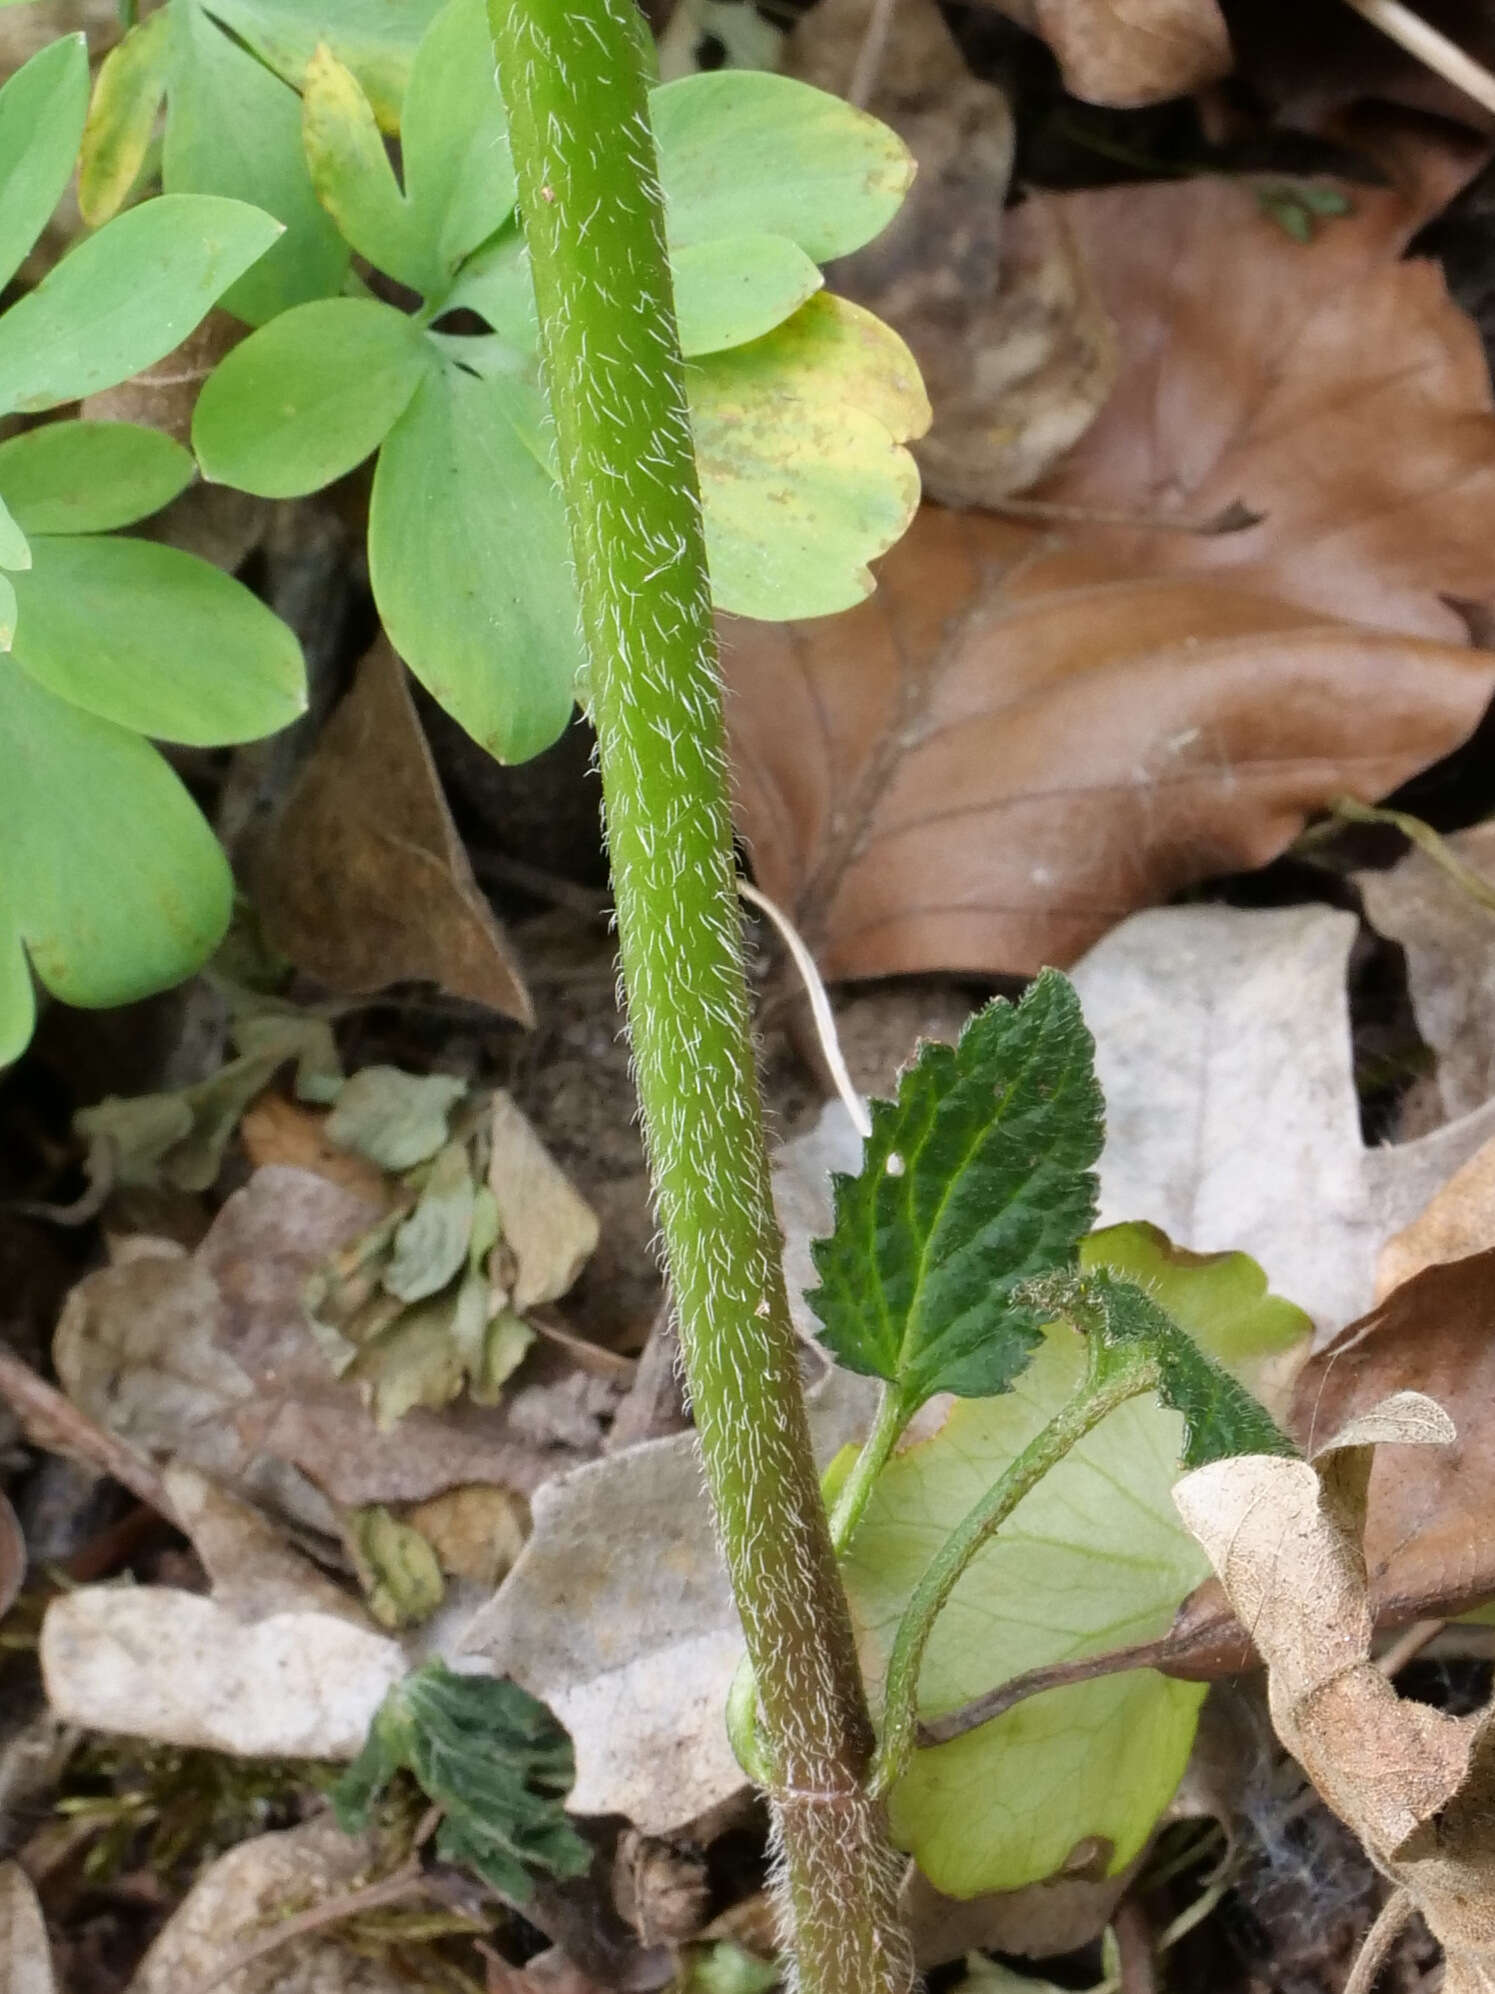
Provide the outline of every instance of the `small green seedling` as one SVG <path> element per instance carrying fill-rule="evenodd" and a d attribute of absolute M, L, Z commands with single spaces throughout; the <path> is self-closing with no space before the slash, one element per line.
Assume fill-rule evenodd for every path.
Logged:
<path fill-rule="evenodd" d="M 227 928 L 233 887 L 223 854 L 179 779 L 145 736 L 200 746 L 246 741 L 287 724 L 303 707 L 303 664 L 294 635 L 237 582 L 195 556 L 114 532 L 160 510 L 193 479 L 191 455 L 168 437 L 130 424 L 63 420 L 32 427 L 0 443 L 0 731 L 7 776 L 0 788 L 0 1065 L 26 1045 L 34 1017 L 32 970 L 55 995 L 85 1007 L 120 1003 L 183 978 L 205 959 Z M 143 203 L 79 244 L 0 318 L 0 413 L 44 413 L 115 385 L 169 353 L 280 234 L 276 221 L 241 202 L 209 196 L 170 196 Z M 39 236 L 69 180 L 87 106 L 88 67 L 81 35 L 45 47 L 0 90 L 0 282 L 8 283 Z"/>

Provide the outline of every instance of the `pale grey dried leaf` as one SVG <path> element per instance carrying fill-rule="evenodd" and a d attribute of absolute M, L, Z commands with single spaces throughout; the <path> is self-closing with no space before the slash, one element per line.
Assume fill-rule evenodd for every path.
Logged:
<path fill-rule="evenodd" d="M 0 1863 L 0 1994 L 57 1994 L 50 1949 L 39 1903 L 28 1877 L 17 1862 Z"/>
<path fill-rule="evenodd" d="M 337 1146 L 354 1151 L 388 1171 L 399 1173 L 431 1158 L 447 1139 L 450 1111 L 468 1090 L 466 1081 L 444 1074 L 416 1075 L 391 1066 L 371 1066 L 352 1075 L 340 1091 L 325 1126 L 326 1137 Z"/>
<path fill-rule="evenodd" d="M 504 1242 L 515 1263 L 511 1300 L 519 1312 L 557 1298 L 570 1288 L 599 1241 L 598 1218 L 569 1181 L 513 1099 L 502 1089 L 495 1091 L 492 1110 L 489 1187 L 497 1204 Z"/>
<path fill-rule="evenodd" d="M 1245 1250 L 1265 1268 L 1273 1288 L 1299 1304 L 1331 1331 L 1372 1305 L 1377 1250 L 1495 1130 L 1495 1101 L 1415 1142 L 1369 1150 L 1362 1141 L 1352 1063 L 1345 968 L 1357 926 L 1351 915 L 1320 906 L 1251 911 L 1204 905 L 1147 911 L 1132 917 L 1095 946 L 1072 971 L 1097 1048 L 1097 1068 L 1107 1102 L 1107 1142 L 1100 1166 L 1102 1223 L 1145 1219 L 1193 1251 Z"/>

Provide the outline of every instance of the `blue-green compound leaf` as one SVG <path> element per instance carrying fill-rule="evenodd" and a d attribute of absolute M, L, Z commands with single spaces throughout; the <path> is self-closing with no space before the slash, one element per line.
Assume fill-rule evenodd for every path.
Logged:
<path fill-rule="evenodd" d="M 1171 1495 L 1184 1442 L 1183 1420 L 1150 1395 L 1124 1404 L 1083 1440 L 1021 1503 L 964 1574 L 933 1630 L 920 1681 L 920 1718 L 941 1718 L 1021 1672 L 1158 1638 L 1209 1567 L 1180 1522 Z M 937 1748 L 919 1751 L 891 1798 L 893 1829 L 937 1887 L 960 1897 L 1017 1888 L 1055 1873 L 1078 1845 L 1099 1841 L 1112 1874 L 1145 1843 L 1189 1756 L 1203 1686 L 1139 1670 L 1052 1690 Z M 867 1678 L 881 1680 L 894 1630 L 915 1585 L 946 1536 L 1074 1391 L 1086 1372 L 1085 1346 L 1067 1325 L 1053 1331 L 1009 1394 L 956 1405 L 938 1432 L 898 1454 L 880 1477 L 847 1555 L 844 1569 Z M 1313 1326 L 1302 1312 L 1268 1293 L 1262 1271 L 1242 1254 L 1198 1257 L 1175 1248 L 1152 1227 L 1122 1225 L 1093 1235 L 1080 1248 L 1082 1267 L 1114 1266 L 1148 1283 L 1154 1300 L 1188 1328 L 1199 1348 L 1249 1386 L 1302 1347 Z"/>
<path fill-rule="evenodd" d="M 281 226 L 267 215 L 238 201 L 198 195 L 169 195 L 141 203 L 74 248 L 38 285 L 0 318 L 0 408 L 25 412 L 49 408 L 111 387 L 162 358 L 191 333 L 220 294 L 276 241 Z"/>
<path fill-rule="evenodd" d="M 344 298 L 310 302 L 278 317 L 235 348 L 205 382 L 193 415 L 193 442 L 206 477 L 265 497 L 286 498 L 315 491 L 353 469 L 376 449 L 409 404 L 424 375 L 440 364 L 430 343 L 409 317 L 376 300 Z"/>
<path fill-rule="evenodd" d="M 68 1003 L 97 1008 L 130 1001 L 191 974 L 226 931 L 232 903 L 232 878 L 222 851 L 183 786 L 156 750 L 136 734 L 82 711 L 36 684 L 13 659 L 0 657 L 0 741 L 4 741 L 5 777 L 0 784 L 0 1065 L 20 1053 L 32 1028 L 32 998 L 21 952 L 23 942 L 41 982 Z"/>
<path fill-rule="evenodd" d="M 366 1825 L 372 1805 L 401 1768 L 411 1772 L 428 1798 L 444 1810 L 436 1848 L 445 1859 L 465 1865 L 509 1898 L 527 1901 L 538 1873 L 567 1879 L 587 1872 L 592 1851 L 570 1823 L 562 1804 L 574 1782 L 574 1757 L 569 1737 L 548 1708 L 507 1679 L 455 1674 L 437 1660 L 415 1671 L 390 1691 L 373 1722 L 365 1747 L 333 1790 L 334 1806 L 345 1831 Z"/>
<path fill-rule="evenodd" d="M 887 1380 L 910 1411 L 938 1390 L 979 1398 L 1008 1390 L 1040 1342 L 1045 1315 L 1013 1297 L 1021 1282 L 1070 1263 L 1096 1209 L 1095 1165 L 1103 1138 L 1103 1105 L 1093 1066 L 1093 1045 L 1072 986 L 1056 971 L 1043 971 L 1017 1007 L 997 999 L 967 1025 L 957 1045 L 926 1044 L 902 1076 L 896 1101 L 872 1103 L 872 1130 L 858 1177 L 835 1177 L 835 1233 L 812 1248 L 822 1285 L 808 1297 L 824 1325 L 822 1340 L 841 1364 Z"/>
<path fill-rule="evenodd" d="M 688 247 L 672 256 L 672 271 L 679 334 L 683 354 L 688 357 L 725 350 L 758 339 L 779 325 L 820 289 L 824 281 L 814 261 L 785 236 L 760 235 L 717 240 Z"/>
<path fill-rule="evenodd" d="M 83 35 L 61 37 L 32 57 L 0 88 L 0 289 L 8 284 L 45 225 L 67 185 L 76 156 L 87 106 L 89 64 Z"/>
<path fill-rule="evenodd" d="M 27 534 L 66 535 L 107 532 L 149 516 L 163 508 L 190 483 L 196 471 L 190 453 L 163 432 L 130 423 L 79 421 L 45 424 L 0 443 L 0 497 Z"/>
<path fill-rule="evenodd" d="M 679 79 L 650 92 L 650 114 L 656 136 L 671 248 L 723 237 L 768 233 L 789 237 L 818 264 L 849 254 L 880 232 L 897 210 L 913 179 L 914 159 L 896 132 L 869 115 L 805 83 L 767 72 L 723 70 Z"/>

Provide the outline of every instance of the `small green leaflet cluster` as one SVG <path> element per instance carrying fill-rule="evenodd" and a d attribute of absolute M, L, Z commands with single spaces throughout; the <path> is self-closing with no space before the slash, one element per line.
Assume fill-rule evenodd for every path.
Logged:
<path fill-rule="evenodd" d="M 289 723 L 304 705 L 303 664 L 294 635 L 238 583 L 204 561 L 165 546 L 113 534 L 165 506 L 193 477 L 192 457 L 170 438 L 130 424 L 64 421 L 36 427 L 0 444 L 0 732 L 6 775 L 0 786 L 0 1066 L 24 1048 L 35 1016 L 31 970 L 62 999 L 90 1007 L 125 1002 L 190 974 L 224 934 L 233 888 L 222 852 L 178 778 L 145 737 L 210 746 L 249 740 Z M 116 385 L 171 352 L 280 235 L 276 221 L 237 200 L 181 194 L 142 204 L 79 244 L 0 318 L 0 413 L 43 412 Z M 0 89 L 0 284 L 10 283 L 68 184 L 87 108 L 88 62 L 81 35 L 45 47 Z"/>
<path fill-rule="evenodd" d="M 820 1340 L 849 1369 L 883 1378 L 897 1393 L 907 1417 L 937 1391 L 978 1398 L 1006 1391 L 1028 1363 L 1049 1317 L 1018 1291 L 1035 1276 L 1069 1266 L 1096 1213 L 1096 1161 L 1103 1141 L 1103 1101 L 1093 1068 L 1093 1046 L 1072 985 L 1056 971 L 1043 971 L 1017 1006 L 997 999 L 969 1022 L 955 1047 L 927 1043 L 901 1077 L 896 1101 L 871 1103 L 872 1130 L 859 1176 L 836 1175 L 834 1234 L 812 1248 L 821 1284 L 808 1298 L 824 1325 Z"/>
<path fill-rule="evenodd" d="M 1189 1470 L 1240 1454 L 1298 1455 L 1299 1450 L 1254 1397 L 1195 1341 L 1142 1287 L 1101 1266 L 1084 1273 L 1049 1276 L 1031 1282 L 1021 1291 L 1022 1299 L 1045 1316 L 1066 1319 L 1088 1340 L 1091 1383 L 1100 1390 L 1112 1376 L 1137 1375 L 1140 1389 L 1155 1389 L 1160 1400 L 1182 1416 L 1185 1430 L 1180 1466 Z"/>
<path fill-rule="evenodd" d="M 547 1707 L 510 1680 L 454 1673 L 438 1660 L 414 1671 L 388 1693 L 362 1750 L 332 1791 L 339 1823 L 349 1833 L 367 1825 L 373 1806 L 400 1770 L 409 1770 L 427 1797 L 444 1811 L 435 1846 L 441 1858 L 468 1867 L 507 1898 L 527 1902 L 537 1873 L 565 1879 L 587 1872 L 592 1851 L 569 1822 L 563 1803 L 575 1780 L 574 1755 L 569 1737 Z"/>
<path fill-rule="evenodd" d="M 568 723 L 582 664 L 565 526 L 538 363 L 535 307 L 515 205 L 515 183 L 482 0 L 448 0 L 416 50 L 400 112 L 402 179 L 397 179 L 382 138 L 380 107 L 334 45 L 318 48 L 300 73 L 300 165 L 343 254 L 327 264 L 309 247 L 294 271 L 296 302 L 267 321 L 263 299 L 230 301 L 261 325 L 212 375 L 199 400 L 192 438 L 206 476 L 276 499 L 317 490 L 377 453 L 369 526 L 369 571 L 384 627 L 413 671 L 474 738 L 503 760 L 523 760 L 547 746 Z M 889 129 L 826 94 L 781 76 L 739 73 L 681 79 L 652 93 L 680 324 L 687 359 L 714 596 L 725 609 L 765 617 L 821 615 L 853 604 L 872 587 L 866 564 L 898 538 L 918 501 L 917 471 L 901 443 L 929 420 L 917 369 L 902 342 L 870 314 L 823 293 L 819 264 L 861 247 L 895 213 L 913 173 L 907 149 Z M 350 251 L 420 301 L 412 313 L 378 299 L 346 274 Z M 170 0 L 194 33 L 225 42 L 195 0 Z M 268 168 L 269 139 L 257 198 L 291 218 Z"/>

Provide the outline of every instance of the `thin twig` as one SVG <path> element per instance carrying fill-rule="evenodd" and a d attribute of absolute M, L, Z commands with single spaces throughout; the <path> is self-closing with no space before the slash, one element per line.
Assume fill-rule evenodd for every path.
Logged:
<path fill-rule="evenodd" d="M 1416 1905 L 1408 1890 L 1398 1887 L 1392 1891 L 1367 1934 L 1344 1987 L 1343 1994 L 1369 1994 L 1393 1945 L 1415 1913 Z"/>
<path fill-rule="evenodd" d="M 1119 1964 L 1118 1974 L 1119 1994 L 1157 1994 L 1158 1977 L 1154 1934 L 1145 1909 L 1134 1891 L 1122 1898 L 1113 1916 L 1111 1926 L 1116 1942 Z"/>
<path fill-rule="evenodd" d="M 82 1459 L 125 1486 L 143 1502 L 175 1525 L 179 1520 L 160 1476 L 146 1459 L 90 1417 L 11 1352 L 0 1347 L 0 1398 L 10 1404 L 38 1445 Z"/>
<path fill-rule="evenodd" d="M 305 1911 L 285 1919 L 233 1953 L 211 1976 L 195 1986 L 191 1994 L 210 1994 L 226 1980 L 293 1941 L 358 1916 L 428 1892 L 428 1882 L 415 1858 L 375 1884 L 326 1898 Z"/>
<path fill-rule="evenodd" d="M 1446 840 L 1423 820 L 1406 812 L 1366 804 L 1353 796 L 1342 795 L 1334 798 L 1329 806 L 1334 816 L 1346 822 L 1392 826 L 1397 829 L 1449 877 L 1451 881 L 1486 911 L 1495 913 L 1495 884 L 1464 863 Z"/>
<path fill-rule="evenodd" d="M 1435 1639 L 1449 1624 L 1445 1617 L 1418 1621 L 1409 1626 L 1376 1661 L 1376 1665 L 1388 1679 L 1392 1680 Z"/>
<path fill-rule="evenodd" d="M 846 92 L 846 100 L 856 108 L 866 109 L 876 89 L 886 55 L 898 0 L 873 0 Z"/>
<path fill-rule="evenodd" d="M 1495 113 L 1495 75 L 1399 0 L 1345 0 L 1356 12 L 1436 73 L 1487 110 Z"/>
<path fill-rule="evenodd" d="M 1020 1674 L 947 1713 L 921 1721 L 917 1739 L 922 1748 L 947 1743 L 991 1721 L 1032 1696 L 1054 1689 L 1141 1667 L 1154 1667 L 1169 1658 L 1169 1645 L 1166 1639 L 1131 1648 L 1111 1651 L 1095 1656 L 1043 1666 Z"/>
<path fill-rule="evenodd" d="M 1008 495 L 991 502 L 990 509 L 1002 515 L 1063 524 L 1095 525 L 1174 532 L 1201 537 L 1213 537 L 1243 530 L 1261 523 L 1266 515 L 1253 511 L 1237 498 L 1215 513 L 1203 518 L 1074 505 Z"/>
<path fill-rule="evenodd" d="M 857 1131 L 865 1142 L 873 1131 L 868 1111 L 846 1067 L 829 999 L 812 954 L 787 913 L 777 903 L 748 882 L 738 878 L 739 894 L 769 917 L 780 934 L 803 981 L 819 1040 L 836 1089 Z"/>

